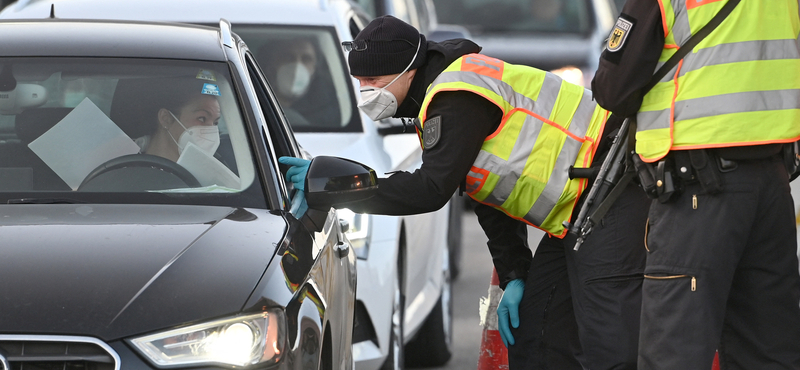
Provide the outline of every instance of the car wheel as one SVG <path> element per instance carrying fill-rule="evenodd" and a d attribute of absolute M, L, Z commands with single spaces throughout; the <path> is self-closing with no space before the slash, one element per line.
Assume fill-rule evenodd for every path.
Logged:
<path fill-rule="evenodd" d="M 440 366 L 446 364 L 452 356 L 452 283 L 450 278 L 449 269 L 448 253 L 444 253 L 443 276 L 442 292 L 438 301 L 424 323 L 414 340 L 406 344 L 406 364 L 410 367 L 425 367 Z"/>
<path fill-rule="evenodd" d="M 391 329 L 389 343 L 389 351 L 385 363 L 381 366 L 381 370 L 399 370 L 405 368 L 404 345 L 404 330 L 405 298 L 403 292 L 403 257 L 401 248 L 398 255 L 397 267 L 394 286 L 395 288 L 393 299 L 391 322 Z"/>

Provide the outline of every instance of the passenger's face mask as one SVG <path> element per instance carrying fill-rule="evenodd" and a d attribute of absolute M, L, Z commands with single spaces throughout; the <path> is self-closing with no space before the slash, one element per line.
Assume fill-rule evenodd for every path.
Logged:
<path fill-rule="evenodd" d="M 386 89 L 407 72 L 416 59 L 421 43 L 420 39 L 415 55 L 410 63 L 402 72 L 386 85 L 382 88 L 368 87 L 363 87 L 360 89 L 361 97 L 358 107 L 373 120 L 375 121 L 393 116 L 396 112 L 398 107 L 398 103 L 394 94 Z"/>
<path fill-rule="evenodd" d="M 171 111 L 170 113 L 172 116 L 185 130 L 177 141 L 167 129 L 167 132 L 179 148 L 179 153 L 182 153 L 188 142 L 190 142 L 209 155 L 213 156 L 220 144 L 220 139 L 218 127 L 216 125 L 210 126 L 193 126 L 187 129 L 175 115 Z"/>
<path fill-rule="evenodd" d="M 302 96 L 307 90 L 310 84 L 311 78 L 311 73 L 306 66 L 301 63 L 294 62 L 281 65 L 277 70 L 277 83 L 279 92 L 283 95 L 288 97 L 295 98 Z"/>

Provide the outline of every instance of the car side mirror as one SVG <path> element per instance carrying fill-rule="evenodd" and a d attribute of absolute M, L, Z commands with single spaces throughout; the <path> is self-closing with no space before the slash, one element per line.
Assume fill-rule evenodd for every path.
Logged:
<path fill-rule="evenodd" d="M 376 194 L 378 189 L 378 179 L 374 170 L 363 164 L 347 159 L 328 156 L 319 156 L 312 159 L 306 176 L 305 191 L 306 200 L 309 208 L 326 211 L 333 206 L 337 204 L 368 199 Z"/>

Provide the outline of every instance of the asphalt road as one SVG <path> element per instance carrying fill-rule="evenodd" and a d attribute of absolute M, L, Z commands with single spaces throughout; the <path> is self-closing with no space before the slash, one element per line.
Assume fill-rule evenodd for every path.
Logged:
<path fill-rule="evenodd" d="M 479 358 L 480 341 L 482 332 L 479 317 L 480 298 L 487 296 L 493 266 L 486 244 L 487 239 L 471 210 L 465 210 L 463 217 L 463 247 L 460 275 L 453 285 L 453 341 L 454 351 L 453 356 L 446 366 L 430 369 L 454 369 L 463 370 L 476 369 Z M 529 243 L 533 246 L 537 245 L 538 241 L 541 237 L 542 231 L 529 227 Z"/>

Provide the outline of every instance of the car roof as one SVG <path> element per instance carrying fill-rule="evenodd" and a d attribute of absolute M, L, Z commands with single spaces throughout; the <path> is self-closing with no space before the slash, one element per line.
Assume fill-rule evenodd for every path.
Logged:
<path fill-rule="evenodd" d="M 222 61 L 227 60 L 220 40 L 220 31 L 211 27 L 193 26 L 182 24 L 162 24 L 143 22 L 114 22 L 91 20 L 38 19 L 34 20 L 0 20 L 0 56 L 64 56 L 165 58 Z"/>
<path fill-rule="evenodd" d="M 135 20 L 146 19 L 150 21 L 201 23 L 216 23 L 221 18 L 235 19 L 236 23 L 310 25 L 321 25 L 334 26 L 334 21 L 329 9 L 328 0 L 194 0 L 190 1 L 160 0 L 143 0 L 129 1 L 107 0 L 24 0 L 12 4 L 0 13 L 1 18 L 48 17 L 50 10 L 50 4 L 54 4 L 56 17 L 74 19 L 114 19 Z M 175 19 L 176 14 L 180 14 L 180 19 Z"/>

